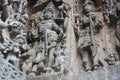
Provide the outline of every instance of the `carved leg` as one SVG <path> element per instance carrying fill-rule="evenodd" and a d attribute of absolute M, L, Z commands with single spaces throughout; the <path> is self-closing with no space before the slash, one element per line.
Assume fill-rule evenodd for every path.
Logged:
<path fill-rule="evenodd" d="M 97 54 L 96 52 L 95 56 L 93 56 L 93 63 L 94 69 L 98 69 L 99 67 L 99 62 L 100 52 L 98 48 Z"/>
<path fill-rule="evenodd" d="M 37 73 L 37 65 L 34 65 L 31 71 L 28 75 L 28 76 L 33 77 L 35 77 Z"/>
<path fill-rule="evenodd" d="M 61 67 L 60 73 L 64 73 L 65 71 L 65 64 L 61 64 L 60 69 Z M 67 70 L 66 71 L 67 73 Z"/>
<path fill-rule="evenodd" d="M 52 66 L 54 62 L 54 58 L 53 54 L 55 50 L 55 48 L 51 48 L 49 51 L 49 56 L 48 63 L 48 67 L 52 67 Z"/>
<path fill-rule="evenodd" d="M 34 65 L 31 71 L 35 73 L 37 73 L 37 65 Z"/>
<path fill-rule="evenodd" d="M 22 69 L 24 73 L 29 74 L 27 73 L 31 72 L 32 67 L 33 63 L 31 62 L 24 62 L 22 66 Z"/>
<path fill-rule="evenodd" d="M 31 72 L 32 66 L 33 65 L 32 61 L 30 62 L 28 62 L 27 67 L 27 73 Z"/>
<path fill-rule="evenodd" d="M 82 52 L 82 55 L 83 65 L 86 71 L 87 71 L 91 70 L 91 66 L 89 57 L 90 57 L 87 50 L 83 49 L 85 50 L 80 51 Z"/>
<path fill-rule="evenodd" d="M 25 73 L 27 73 L 27 71 L 25 67 L 28 65 L 24 62 L 23 61 L 22 67 L 22 71 Z"/>

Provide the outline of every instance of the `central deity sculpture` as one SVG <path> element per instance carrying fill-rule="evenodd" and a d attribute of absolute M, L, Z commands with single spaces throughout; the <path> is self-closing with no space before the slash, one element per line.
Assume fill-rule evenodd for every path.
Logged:
<path fill-rule="evenodd" d="M 45 65 L 48 66 L 50 68 L 52 68 L 54 64 L 54 58 L 55 60 L 54 54 L 55 52 L 58 48 L 61 49 L 60 46 L 60 40 L 61 42 L 60 37 L 64 35 L 63 32 L 63 30 L 61 30 L 60 26 L 58 26 L 56 22 L 54 20 L 54 14 L 55 16 L 54 11 L 54 5 L 51 4 L 53 3 L 49 3 L 49 7 L 47 6 L 43 12 L 43 20 L 39 23 L 41 24 L 38 24 L 40 36 L 40 42 L 44 43 L 44 49 L 45 49 L 44 51 L 44 55 L 46 59 L 47 64 Z"/>

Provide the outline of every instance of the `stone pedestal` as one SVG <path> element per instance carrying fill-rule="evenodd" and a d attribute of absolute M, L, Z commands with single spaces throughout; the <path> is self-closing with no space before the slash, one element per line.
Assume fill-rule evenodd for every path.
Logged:
<path fill-rule="evenodd" d="M 120 80 L 120 75 L 119 77 L 120 71 L 120 65 L 113 65 L 115 66 L 111 66 L 107 68 L 104 68 L 94 71 L 87 72 L 81 73 L 80 72 L 78 76 L 71 76 L 74 78 L 69 79 L 64 75 L 63 75 L 59 73 L 52 74 L 46 75 L 48 74 L 44 75 L 43 75 L 31 78 L 27 78 L 27 80 Z"/>

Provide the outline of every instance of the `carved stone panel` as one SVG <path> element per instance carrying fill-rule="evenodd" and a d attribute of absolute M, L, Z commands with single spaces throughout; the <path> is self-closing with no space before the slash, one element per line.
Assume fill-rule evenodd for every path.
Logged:
<path fill-rule="evenodd" d="M 7 79 L 16 80 L 23 80 L 26 78 L 29 80 L 36 80 L 41 79 L 52 80 L 58 80 L 59 78 L 62 80 L 75 80 L 79 79 L 90 80 L 95 79 L 97 80 L 97 76 L 102 76 L 101 80 L 109 79 L 107 71 L 111 70 L 109 74 L 114 74 L 110 79 L 114 78 L 118 74 L 120 73 L 119 71 L 117 72 L 116 70 L 120 63 L 120 23 L 120 0 L 1 0 L 0 3 L 0 53 L 1 57 L 0 64 L 0 78 L 3 80 L 9 80 Z M 114 73 L 114 67 L 117 73 Z M 88 76 L 85 79 L 84 76 Z M 89 78 L 92 76 L 94 78 Z M 118 79 L 118 77 L 114 79 Z"/>

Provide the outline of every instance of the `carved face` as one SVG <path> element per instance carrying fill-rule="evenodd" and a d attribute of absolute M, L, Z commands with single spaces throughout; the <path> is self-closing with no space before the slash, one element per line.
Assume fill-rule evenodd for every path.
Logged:
<path fill-rule="evenodd" d="M 53 13 L 50 11 L 45 11 L 44 16 L 45 19 L 51 19 L 53 17 Z"/>
<path fill-rule="evenodd" d="M 84 11 L 87 13 L 91 12 L 91 10 L 92 12 L 94 8 L 92 7 L 94 6 L 87 4 L 89 5 L 85 5 L 84 7 Z"/>

